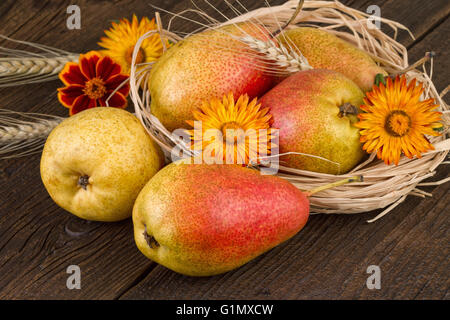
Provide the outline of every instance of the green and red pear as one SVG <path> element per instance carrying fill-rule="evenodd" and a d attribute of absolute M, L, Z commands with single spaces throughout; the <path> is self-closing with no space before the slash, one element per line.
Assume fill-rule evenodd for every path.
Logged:
<path fill-rule="evenodd" d="M 291 47 L 305 56 L 310 64 L 313 68 L 334 70 L 343 74 L 353 81 L 365 92 L 370 91 L 372 88 L 378 73 L 384 76 L 388 75 L 384 69 L 377 65 L 370 55 L 352 44 L 342 39 L 327 31 L 318 28 L 306 27 L 299 27 L 284 32 L 279 36 L 279 40 L 287 47 Z"/>
<path fill-rule="evenodd" d="M 322 69 L 313 69 L 294 74 L 283 81 L 263 96 L 260 102 L 263 107 L 268 107 L 273 118 L 272 127 L 279 129 L 279 141 L 280 163 L 289 167 L 310 171 L 332 174 L 344 174 L 361 162 L 365 154 L 361 147 L 359 129 L 353 125 L 358 121 L 357 116 L 359 106 L 363 104 L 364 94 L 354 82 L 338 72 Z"/>

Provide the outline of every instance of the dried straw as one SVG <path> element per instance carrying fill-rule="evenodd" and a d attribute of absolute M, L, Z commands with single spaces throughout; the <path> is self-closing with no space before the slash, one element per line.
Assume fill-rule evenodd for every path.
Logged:
<path fill-rule="evenodd" d="M 387 166 L 372 154 L 369 159 L 346 175 L 329 175 L 283 167 L 280 167 L 279 176 L 289 181 L 301 190 L 312 190 L 322 185 L 358 175 L 364 176 L 364 181 L 331 189 L 314 195 L 310 199 L 312 212 L 329 214 L 333 213 L 342 214 L 362 213 L 381 208 L 386 209 L 369 222 L 379 219 L 405 200 L 408 195 L 423 197 L 431 195 L 418 188 L 422 186 L 437 185 L 448 180 L 424 184 L 422 181 L 435 175 L 437 167 L 444 162 L 450 148 L 447 126 L 442 136 L 430 138 L 436 149 L 419 159 L 409 159 L 403 156 L 398 166 Z M 315 26 L 328 31 L 364 50 L 377 62 L 391 74 L 406 73 L 408 79 L 416 78 L 424 83 L 425 91 L 423 97 L 435 99 L 444 115 L 444 123 L 450 123 L 449 107 L 438 93 L 432 81 L 433 61 L 432 55 L 428 54 L 422 62 L 430 61 L 429 71 L 423 66 L 422 70 L 418 70 L 416 65 L 409 69 L 408 54 L 407 49 L 395 40 L 399 30 L 405 30 L 411 34 L 409 30 L 398 22 L 381 18 L 383 24 L 393 29 L 395 36 L 391 38 L 380 30 L 372 27 L 369 15 L 346 6 L 337 1 L 305 1 L 303 10 L 288 28 L 293 28 L 297 25 Z M 199 24 L 199 30 L 213 28 L 230 23 L 246 22 L 261 25 L 272 33 L 276 33 L 291 18 L 298 7 L 298 0 L 293 0 L 279 6 L 262 8 L 248 12 L 238 0 L 234 6 L 226 2 L 238 16 L 223 23 L 219 23 L 199 8 L 172 15 L 168 29 L 163 31 L 160 24 L 160 34 L 174 42 L 183 39 L 178 34 L 191 35 L 169 31 L 173 19 L 184 19 Z M 176 137 L 172 135 L 150 111 L 150 95 L 146 88 L 151 65 L 143 70 L 133 66 L 130 79 L 131 89 L 130 94 L 135 106 L 136 114 L 152 137 L 157 141 L 166 152 L 171 152 L 175 145 L 187 153 L 191 150 Z M 256 41 L 252 44 L 247 34 L 243 34 L 240 40 L 251 48 L 262 48 L 258 53 L 267 53 L 266 58 L 274 62 L 267 67 L 268 71 L 281 73 L 305 62 L 297 57 L 289 56 L 293 48 L 282 48 L 278 51 L 269 50 Z M 204 23 L 184 17 L 184 12 L 193 12 L 210 23 Z M 288 62 L 284 66 L 285 70 L 273 56 L 285 53 Z M 140 45 L 144 39 L 155 32 L 142 36 L 135 48 L 132 61 L 135 61 Z"/>

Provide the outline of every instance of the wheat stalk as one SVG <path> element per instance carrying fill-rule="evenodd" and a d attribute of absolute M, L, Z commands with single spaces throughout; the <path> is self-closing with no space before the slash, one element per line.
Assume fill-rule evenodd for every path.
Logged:
<path fill-rule="evenodd" d="M 26 58 L 0 58 L 0 87 L 2 87 L 20 84 L 23 82 L 29 83 L 34 82 L 37 80 L 48 80 L 56 78 L 58 74 L 64 67 L 66 63 L 78 60 L 78 55 L 71 55 L 73 54 L 65 56 L 42 58 L 36 58 L 32 57 Z"/>
<path fill-rule="evenodd" d="M 32 154 L 40 151 L 46 139 L 50 133 L 64 118 L 55 116 L 32 113 L 24 113 L 0 109 L 0 159 L 15 158 Z"/>
<path fill-rule="evenodd" d="M 276 66 L 289 73 L 294 73 L 298 72 L 312 69 L 306 58 L 302 55 L 292 50 L 289 50 L 279 42 L 276 42 L 272 40 L 264 41 L 254 38 L 250 36 L 247 36 L 239 39 L 246 44 L 252 49 L 263 55 L 263 59 L 274 62 Z"/>
<path fill-rule="evenodd" d="M 304 0 L 299 0 L 297 6 L 291 17 L 284 25 L 279 27 L 272 35 L 272 39 L 265 41 L 260 40 L 248 35 L 239 39 L 252 49 L 259 53 L 264 57 L 263 59 L 273 62 L 273 65 L 280 68 L 287 73 L 294 73 L 312 69 L 312 68 L 308 61 L 296 47 L 298 53 L 294 50 L 289 50 L 279 41 L 275 40 L 276 35 L 280 33 L 291 25 L 298 16 L 302 9 L 304 4 Z M 260 21 L 256 20 L 261 24 Z"/>
<path fill-rule="evenodd" d="M 0 127 L 0 145 L 21 141 L 33 139 L 37 139 L 46 138 L 54 127 L 55 127 L 59 124 L 61 120 L 48 120 L 44 122 L 31 123 L 19 125 L 11 126 L 7 127 L 7 126 Z"/>
<path fill-rule="evenodd" d="M 26 84 L 42 82 L 56 79 L 59 73 L 64 67 L 66 63 L 78 61 L 78 54 L 72 53 L 62 50 L 43 45 L 12 39 L 0 34 L 0 38 L 12 43 L 27 47 L 26 50 L 6 48 L 0 45 L 0 87 L 7 87 Z"/>

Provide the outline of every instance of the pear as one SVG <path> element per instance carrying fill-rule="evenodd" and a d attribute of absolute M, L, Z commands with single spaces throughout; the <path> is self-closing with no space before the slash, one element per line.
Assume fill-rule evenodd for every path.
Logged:
<path fill-rule="evenodd" d="M 133 211 L 134 235 L 137 246 L 144 255 L 172 270 L 185 275 L 196 276 L 209 276 L 219 274 L 237 268 L 279 244 L 287 240 L 301 230 L 307 221 L 309 213 L 309 201 L 304 194 L 288 182 L 278 177 L 261 175 L 258 171 L 235 165 L 186 164 L 181 160 L 167 166 L 155 175 L 142 190 L 137 199 Z"/>
<path fill-rule="evenodd" d="M 192 111 L 201 106 L 202 101 L 208 101 L 214 98 L 220 98 L 231 92 L 237 97 L 246 93 L 252 98 L 261 96 L 275 85 L 276 78 L 263 71 L 264 67 L 262 60 L 243 43 L 238 40 L 248 34 L 260 40 L 269 40 L 269 33 L 263 29 L 252 24 L 243 23 L 235 25 L 229 25 L 216 29 L 208 30 L 191 36 L 179 42 L 162 55 L 154 65 L 150 74 L 149 89 L 151 96 L 151 111 L 170 132 L 179 128 L 187 128 L 186 120 L 192 119 Z"/>
<path fill-rule="evenodd" d="M 51 132 L 45 144 L 41 160 L 41 177 L 44 185 L 53 200 L 64 209 L 83 219 L 99 221 L 117 221 L 130 217 L 134 202 L 138 194 L 151 177 L 164 165 L 164 159 L 161 149 L 149 136 L 137 118 L 125 110 L 115 108 L 99 107 L 81 112 L 63 121 Z"/>
<path fill-rule="evenodd" d="M 353 81 L 365 92 L 372 90 L 373 85 L 377 74 L 388 75 L 386 71 L 376 64 L 372 58 L 365 52 L 346 41 L 326 31 L 317 28 L 307 27 L 302 27 L 289 30 L 282 33 L 279 38 L 284 45 L 293 47 L 297 52 L 301 52 L 307 59 L 309 63 L 313 68 L 334 70 L 343 74 Z"/>
<path fill-rule="evenodd" d="M 288 167 L 316 172 L 332 174 L 343 174 L 355 167 L 363 158 L 365 154 L 361 147 L 359 129 L 352 125 L 358 121 L 357 114 L 363 101 L 364 94 L 354 82 L 338 72 L 322 69 L 314 69 L 296 73 L 284 80 L 261 98 L 260 102 L 263 107 L 268 107 L 273 118 L 272 127 L 279 129 L 279 142 L 280 162 Z M 293 152 L 298 154 L 283 155 L 283 154 Z"/>

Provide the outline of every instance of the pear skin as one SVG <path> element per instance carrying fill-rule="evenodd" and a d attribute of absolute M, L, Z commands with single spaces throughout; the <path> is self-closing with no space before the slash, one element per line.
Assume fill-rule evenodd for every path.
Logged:
<path fill-rule="evenodd" d="M 164 164 L 164 156 L 160 148 L 150 137 L 143 126 L 135 116 L 124 110 L 115 108 L 99 107 L 86 110 L 64 120 L 51 132 L 45 144 L 41 159 L 40 170 L 43 183 L 52 199 L 62 208 L 83 219 L 108 222 L 122 220 L 130 217 L 135 200 L 141 190 L 148 181 Z"/>
<path fill-rule="evenodd" d="M 184 164 L 179 161 L 167 166 L 152 178 L 138 196 L 133 211 L 134 234 L 136 243 L 140 251 L 150 259 L 172 270 L 185 275 L 196 276 L 210 276 L 226 272 L 239 267 L 295 235 L 306 224 L 309 213 L 309 201 L 304 194 L 288 182 L 278 177 L 261 175 L 258 171 L 235 165 Z"/>
<path fill-rule="evenodd" d="M 371 91 L 377 74 L 389 75 L 386 71 L 375 63 L 373 59 L 365 52 L 351 44 L 326 31 L 317 28 L 305 27 L 299 27 L 283 32 L 279 37 L 282 43 L 287 47 L 291 46 L 301 52 L 307 59 L 309 63 L 313 68 L 334 70 L 343 74 L 353 81 L 365 92 Z"/>
<path fill-rule="evenodd" d="M 246 93 L 252 98 L 261 96 L 272 87 L 277 79 L 261 70 L 262 62 L 254 52 L 249 51 L 248 47 L 234 38 L 245 37 L 245 32 L 261 40 L 269 39 L 268 33 L 251 24 L 239 24 L 206 31 L 191 36 L 179 42 L 162 55 L 152 68 L 149 84 L 149 88 L 151 95 L 151 111 L 170 132 L 179 128 L 187 128 L 186 120 L 192 120 L 192 111 L 201 106 L 202 102 L 217 98 L 221 99 L 224 95 L 232 92 L 236 98 Z"/>
<path fill-rule="evenodd" d="M 359 164 L 365 155 L 360 142 L 359 129 L 352 125 L 359 120 L 355 114 L 341 114 L 341 106 L 350 105 L 355 107 L 356 113 L 363 102 L 364 94 L 354 82 L 338 72 L 322 69 L 313 69 L 307 71 L 299 72 L 287 78 L 261 98 L 260 102 L 263 107 L 268 107 L 273 118 L 272 127 L 279 129 L 279 150 L 280 154 L 291 152 L 302 153 L 303 155 L 298 154 L 284 155 L 280 156 L 280 162 L 292 168 L 330 174 L 344 174 Z"/>

